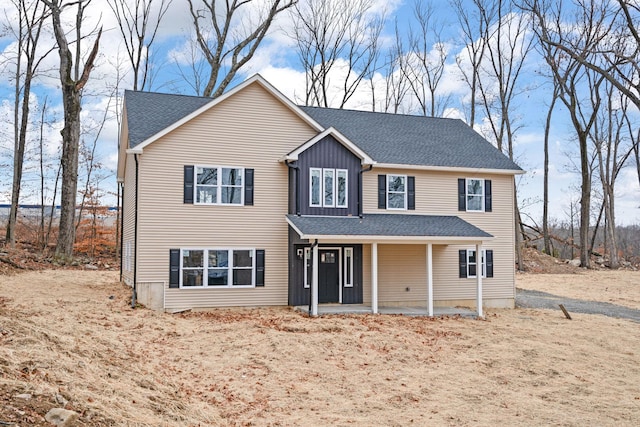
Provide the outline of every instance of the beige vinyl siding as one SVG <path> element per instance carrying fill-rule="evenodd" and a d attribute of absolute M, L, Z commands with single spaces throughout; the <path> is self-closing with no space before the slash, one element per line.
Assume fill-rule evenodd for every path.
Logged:
<path fill-rule="evenodd" d="M 253 248 L 265 250 L 265 287 L 237 289 L 165 289 L 165 309 L 197 307 L 287 305 L 287 224 L 285 218 L 287 211 L 288 172 L 285 164 L 277 160 L 316 134 L 311 128 L 259 85 L 253 84 L 187 123 L 146 147 L 140 159 L 140 199 L 138 280 L 144 282 L 169 282 L 169 248 Z M 254 190 L 254 206 L 225 206 L 183 204 L 183 165 L 233 166 L 255 169 Z"/>
<path fill-rule="evenodd" d="M 515 295 L 514 217 L 513 176 L 481 173 L 475 174 L 431 171 L 380 169 L 375 168 L 370 172 L 363 174 L 363 204 L 365 213 L 419 214 L 458 216 L 495 237 L 483 245 L 483 249 L 494 250 L 494 278 L 483 278 L 483 299 L 513 299 Z M 378 245 L 379 301 L 403 301 L 418 288 L 422 287 L 426 299 L 426 251 L 423 245 Z M 433 245 L 434 301 L 473 300 L 476 295 L 476 280 L 472 278 L 459 278 L 458 253 L 460 249 L 475 249 L 475 245 Z M 398 174 L 416 176 L 416 210 L 411 211 L 383 210 L 377 208 L 377 178 L 378 174 Z M 457 183 L 458 178 L 492 179 L 492 212 L 458 212 Z M 402 254 L 416 263 L 414 267 L 410 267 L 408 262 L 401 268 L 394 267 L 402 260 Z M 370 264 L 370 247 L 365 247 L 365 258 Z M 365 290 L 371 286 L 370 279 L 364 284 Z M 406 286 L 411 287 L 411 292 L 406 292 Z"/>
<path fill-rule="evenodd" d="M 135 194 L 136 190 L 135 175 L 135 161 L 132 154 L 127 154 L 126 158 L 124 171 L 125 179 L 124 197 L 122 206 L 123 212 L 123 249 L 121 262 L 124 264 L 122 269 L 124 282 L 131 285 L 133 282 L 133 264 L 135 257 L 135 241 L 134 237 L 135 217 Z M 128 244 L 130 244 L 130 252 L 131 256 L 130 269 L 124 268 L 128 266 L 125 258 Z"/>
<path fill-rule="evenodd" d="M 404 302 L 421 301 L 422 305 L 426 305 L 427 297 L 426 252 L 426 245 L 378 245 L 378 276 L 379 280 L 378 287 L 379 304 Z"/>

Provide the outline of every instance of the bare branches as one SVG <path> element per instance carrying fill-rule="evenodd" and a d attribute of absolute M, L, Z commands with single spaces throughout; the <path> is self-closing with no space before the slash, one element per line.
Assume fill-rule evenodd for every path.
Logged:
<path fill-rule="evenodd" d="M 88 80 L 98 52 L 100 36 L 103 30 L 99 30 L 88 58 L 81 67 L 81 58 L 80 43 L 82 36 L 82 24 L 85 10 L 92 0 L 65 3 L 57 0 L 41 0 L 49 7 L 53 23 L 54 34 L 58 44 L 60 61 L 60 79 L 62 87 L 62 98 L 64 110 L 64 127 L 62 131 L 63 147 L 61 160 L 62 174 L 61 214 L 58 240 L 56 248 L 56 256 L 63 258 L 72 257 L 75 238 L 75 215 L 77 186 L 80 128 L 81 92 Z M 77 6 L 76 15 L 76 43 L 75 55 L 70 49 L 61 19 L 62 9 L 73 5 Z"/>
<path fill-rule="evenodd" d="M 292 12 L 294 23 L 293 33 L 289 35 L 296 43 L 298 56 L 306 75 L 305 105 L 328 106 L 343 108 L 355 93 L 363 79 L 374 71 L 378 57 L 378 39 L 384 23 L 384 17 L 371 13 L 372 0 L 309 0 L 303 5 L 297 3 Z"/>
<path fill-rule="evenodd" d="M 258 9 L 260 2 L 252 0 L 230 0 L 223 3 L 212 0 L 188 0 L 197 42 L 204 57 L 209 66 L 209 77 L 204 89 L 204 96 L 218 97 L 223 94 L 226 88 L 233 80 L 240 69 L 252 58 L 261 42 L 265 37 L 277 15 L 297 3 L 297 0 L 270 0 L 262 10 Z M 200 7 L 194 6 L 194 2 L 202 5 Z"/>
<path fill-rule="evenodd" d="M 145 90 L 150 86 L 152 77 L 151 72 L 150 50 L 156 38 L 160 24 L 173 0 L 160 0 L 156 3 L 152 0 L 133 0 L 134 4 L 132 8 L 132 0 L 109 0 L 108 3 L 116 18 L 118 25 L 133 72 L 133 90 Z"/>

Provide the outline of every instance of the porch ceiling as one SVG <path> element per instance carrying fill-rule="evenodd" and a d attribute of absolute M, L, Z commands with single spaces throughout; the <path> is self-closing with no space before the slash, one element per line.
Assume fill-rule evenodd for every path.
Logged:
<path fill-rule="evenodd" d="M 444 244 L 453 243 L 487 241 L 493 239 L 492 235 L 469 223 L 456 216 L 417 215 L 397 214 L 366 214 L 362 218 L 345 216 L 339 217 L 326 217 L 287 215 L 286 220 L 303 239 L 330 241 L 338 242 L 346 241 L 389 243 L 440 243 Z"/>

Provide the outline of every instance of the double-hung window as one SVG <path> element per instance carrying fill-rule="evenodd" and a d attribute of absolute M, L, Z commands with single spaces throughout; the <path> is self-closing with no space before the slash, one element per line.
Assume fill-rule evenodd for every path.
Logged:
<path fill-rule="evenodd" d="M 466 207 L 467 211 L 484 211 L 484 179 L 470 179 L 470 178 L 466 180 Z"/>
<path fill-rule="evenodd" d="M 483 249 L 479 260 L 475 249 L 470 249 L 468 250 L 459 250 L 459 256 L 460 270 L 459 278 L 476 278 L 480 268 L 480 273 L 483 278 L 492 277 L 494 273 L 493 250 L 491 249 Z"/>
<path fill-rule="evenodd" d="M 250 287 L 255 285 L 255 249 L 182 249 L 181 260 L 181 287 Z"/>
<path fill-rule="evenodd" d="M 407 210 L 407 187 L 406 183 L 407 179 L 407 175 L 391 175 L 387 175 L 387 209 L 394 209 Z"/>
<path fill-rule="evenodd" d="M 311 207 L 327 207 L 348 208 L 348 171 L 344 169 L 318 168 L 310 168 L 310 176 L 309 203 Z"/>
<path fill-rule="evenodd" d="M 243 168 L 227 167 L 219 167 L 197 166 L 196 169 L 195 202 L 198 204 L 217 204 L 242 205 L 244 191 L 243 178 L 244 172 Z"/>

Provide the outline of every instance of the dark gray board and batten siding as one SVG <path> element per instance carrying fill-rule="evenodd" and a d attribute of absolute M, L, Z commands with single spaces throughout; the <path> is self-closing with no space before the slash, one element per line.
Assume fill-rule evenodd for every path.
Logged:
<path fill-rule="evenodd" d="M 299 187 L 296 192 L 295 184 L 290 185 L 294 199 L 297 193 L 299 199 L 300 215 L 341 216 L 358 216 L 359 172 L 361 168 L 361 160 L 339 142 L 329 135 L 316 143 L 300 154 L 296 164 L 299 168 L 298 179 Z M 310 168 L 321 168 L 344 169 L 348 170 L 348 183 L 347 188 L 348 208 L 311 207 L 309 195 L 310 191 Z M 290 204 L 290 208 L 295 209 L 295 202 Z M 292 173 L 290 177 L 296 175 Z"/>
<path fill-rule="evenodd" d="M 304 288 L 304 259 L 300 259 L 297 255 L 297 251 L 311 246 L 309 242 L 304 240 L 300 239 L 298 234 L 289 226 L 289 281 L 288 304 L 291 306 L 307 306 L 310 302 L 310 288 Z M 344 276 L 343 283 L 338 284 L 342 289 L 342 304 L 362 304 L 363 300 L 363 249 L 361 244 L 341 244 L 339 245 L 329 244 L 327 245 L 319 245 L 319 248 L 326 247 L 338 247 L 342 248 L 349 247 L 353 248 L 354 255 L 353 264 L 353 287 L 344 287 Z M 344 250 L 342 250 L 342 256 L 344 259 Z"/>

